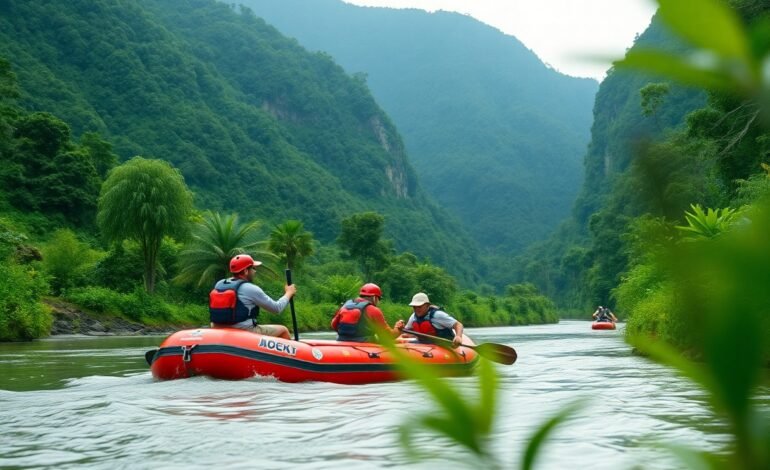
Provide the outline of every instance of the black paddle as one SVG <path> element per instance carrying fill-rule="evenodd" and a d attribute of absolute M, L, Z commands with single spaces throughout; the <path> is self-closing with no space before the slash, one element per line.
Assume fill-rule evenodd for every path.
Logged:
<path fill-rule="evenodd" d="M 514 348 L 496 343 L 484 343 L 477 345 L 473 345 L 461 344 L 461 346 L 470 348 L 475 350 L 482 356 L 492 361 L 507 365 L 515 363 L 517 359 L 517 354 Z M 449 348 L 454 349 L 452 341 L 442 338 L 410 330 L 404 329 L 403 333 L 411 334 L 417 337 L 426 339 L 433 343 Z"/>
<path fill-rule="evenodd" d="M 289 301 L 292 318 L 294 337 L 294 341 L 299 341 L 298 333 L 298 329 L 296 317 L 293 296 Z M 286 269 L 285 272 L 287 282 L 287 286 L 292 284 L 291 271 L 290 269 Z"/>

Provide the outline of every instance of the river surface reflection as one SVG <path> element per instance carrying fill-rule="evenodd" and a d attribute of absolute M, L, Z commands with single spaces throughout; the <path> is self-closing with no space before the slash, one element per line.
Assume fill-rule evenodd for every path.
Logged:
<path fill-rule="evenodd" d="M 0 467 L 39 468 L 290 468 L 314 469 L 403 467 L 419 469 L 479 467 L 468 455 L 444 441 L 423 432 L 416 437 L 418 448 L 435 453 L 435 458 L 414 463 L 405 456 L 397 441 L 397 428 L 434 406 L 412 382 L 354 386 L 320 383 L 287 384 L 264 378 L 235 382 L 196 378 L 166 382 L 154 382 L 144 361 L 144 351 L 158 346 L 162 337 L 130 338 L 60 338 L 25 344 L 0 344 Z M 674 461 L 648 443 L 655 440 L 714 450 L 726 447 L 725 426 L 709 412 L 703 391 L 658 365 L 632 354 L 622 339 L 622 331 L 591 331 L 589 322 L 564 321 L 556 325 L 466 330 L 478 342 L 496 342 L 516 347 L 520 358 L 514 366 L 497 366 L 501 377 L 500 406 L 493 442 L 494 451 L 507 469 L 518 465 L 524 448 L 537 426 L 569 402 L 582 397 L 589 402 L 575 418 L 562 426 L 547 444 L 536 467 L 542 469 L 580 468 L 603 469 L 634 468 L 676 468 Z M 474 377 L 451 379 L 453 383 L 470 394 L 475 388 Z M 766 393 L 760 399 L 766 406 L 770 401 Z"/>

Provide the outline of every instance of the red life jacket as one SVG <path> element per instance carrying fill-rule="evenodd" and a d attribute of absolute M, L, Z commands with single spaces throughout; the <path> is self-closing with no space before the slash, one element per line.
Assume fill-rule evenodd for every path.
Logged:
<path fill-rule="evenodd" d="M 210 300 L 209 304 L 210 322 L 218 324 L 236 324 L 251 318 L 255 322 L 260 309 L 255 306 L 251 311 L 242 303 L 238 297 L 238 289 L 247 282 L 242 279 L 224 279 L 217 282 L 215 286 L 209 294 Z"/>
<path fill-rule="evenodd" d="M 369 322 L 365 311 L 367 306 L 371 304 L 368 300 L 357 302 L 353 300 L 348 300 L 340 309 L 337 314 L 339 317 L 339 322 L 337 323 L 338 341 L 372 342 L 376 340 L 375 334 Z"/>
<path fill-rule="evenodd" d="M 419 317 L 415 314 L 412 326 L 411 324 L 413 330 L 418 332 L 451 340 L 454 338 L 454 330 L 450 328 L 444 328 L 436 326 L 432 321 L 434 315 L 436 311 L 440 310 L 440 308 L 432 305 L 424 317 Z"/>

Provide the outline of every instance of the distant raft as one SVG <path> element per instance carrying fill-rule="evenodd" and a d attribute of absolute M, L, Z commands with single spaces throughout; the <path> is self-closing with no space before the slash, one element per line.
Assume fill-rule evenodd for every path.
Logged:
<path fill-rule="evenodd" d="M 616 329 L 616 327 L 615 322 L 609 321 L 594 321 L 592 324 L 592 329 L 595 330 L 612 330 Z"/>
<path fill-rule="evenodd" d="M 159 380 L 168 380 L 199 376 L 230 380 L 239 380 L 262 376 L 272 377 L 285 382 L 320 381 L 344 384 L 362 384 L 392 381 L 403 378 L 395 368 L 393 355 L 383 346 L 371 343 L 341 342 L 330 340 L 306 340 L 296 341 L 273 337 L 233 328 L 202 329 L 178 331 L 165 339 L 157 350 L 148 351 L 146 355 L 153 377 Z M 479 359 L 478 353 L 470 347 L 448 349 L 432 344 L 419 343 L 413 340 L 401 340 L 396 343 L 397 348 L 423 363 L 429 365 L 442 376 L 465 376 L 471 374 Z M 462 342 L 468 345 L 475 345 L 466 335 Z"/>

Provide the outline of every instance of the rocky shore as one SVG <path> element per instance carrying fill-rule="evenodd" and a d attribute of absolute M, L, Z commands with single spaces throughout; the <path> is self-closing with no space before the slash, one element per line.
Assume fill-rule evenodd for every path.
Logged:
<path fill-rule="evenodd" d="M 167 334 L 177 329 L 169 326 L 161 327 L 151 327 L 140 323 L 132 322 L 123 318 L 103 315 L 95 315 L 84 312 L 74 305 L 58 299 L 49 299 L 45 302 L 52 310 L 54 320 L 50 335 L 69 335 L 76 334 L 92 336 L 127 336 L 148 335 Z"/>

